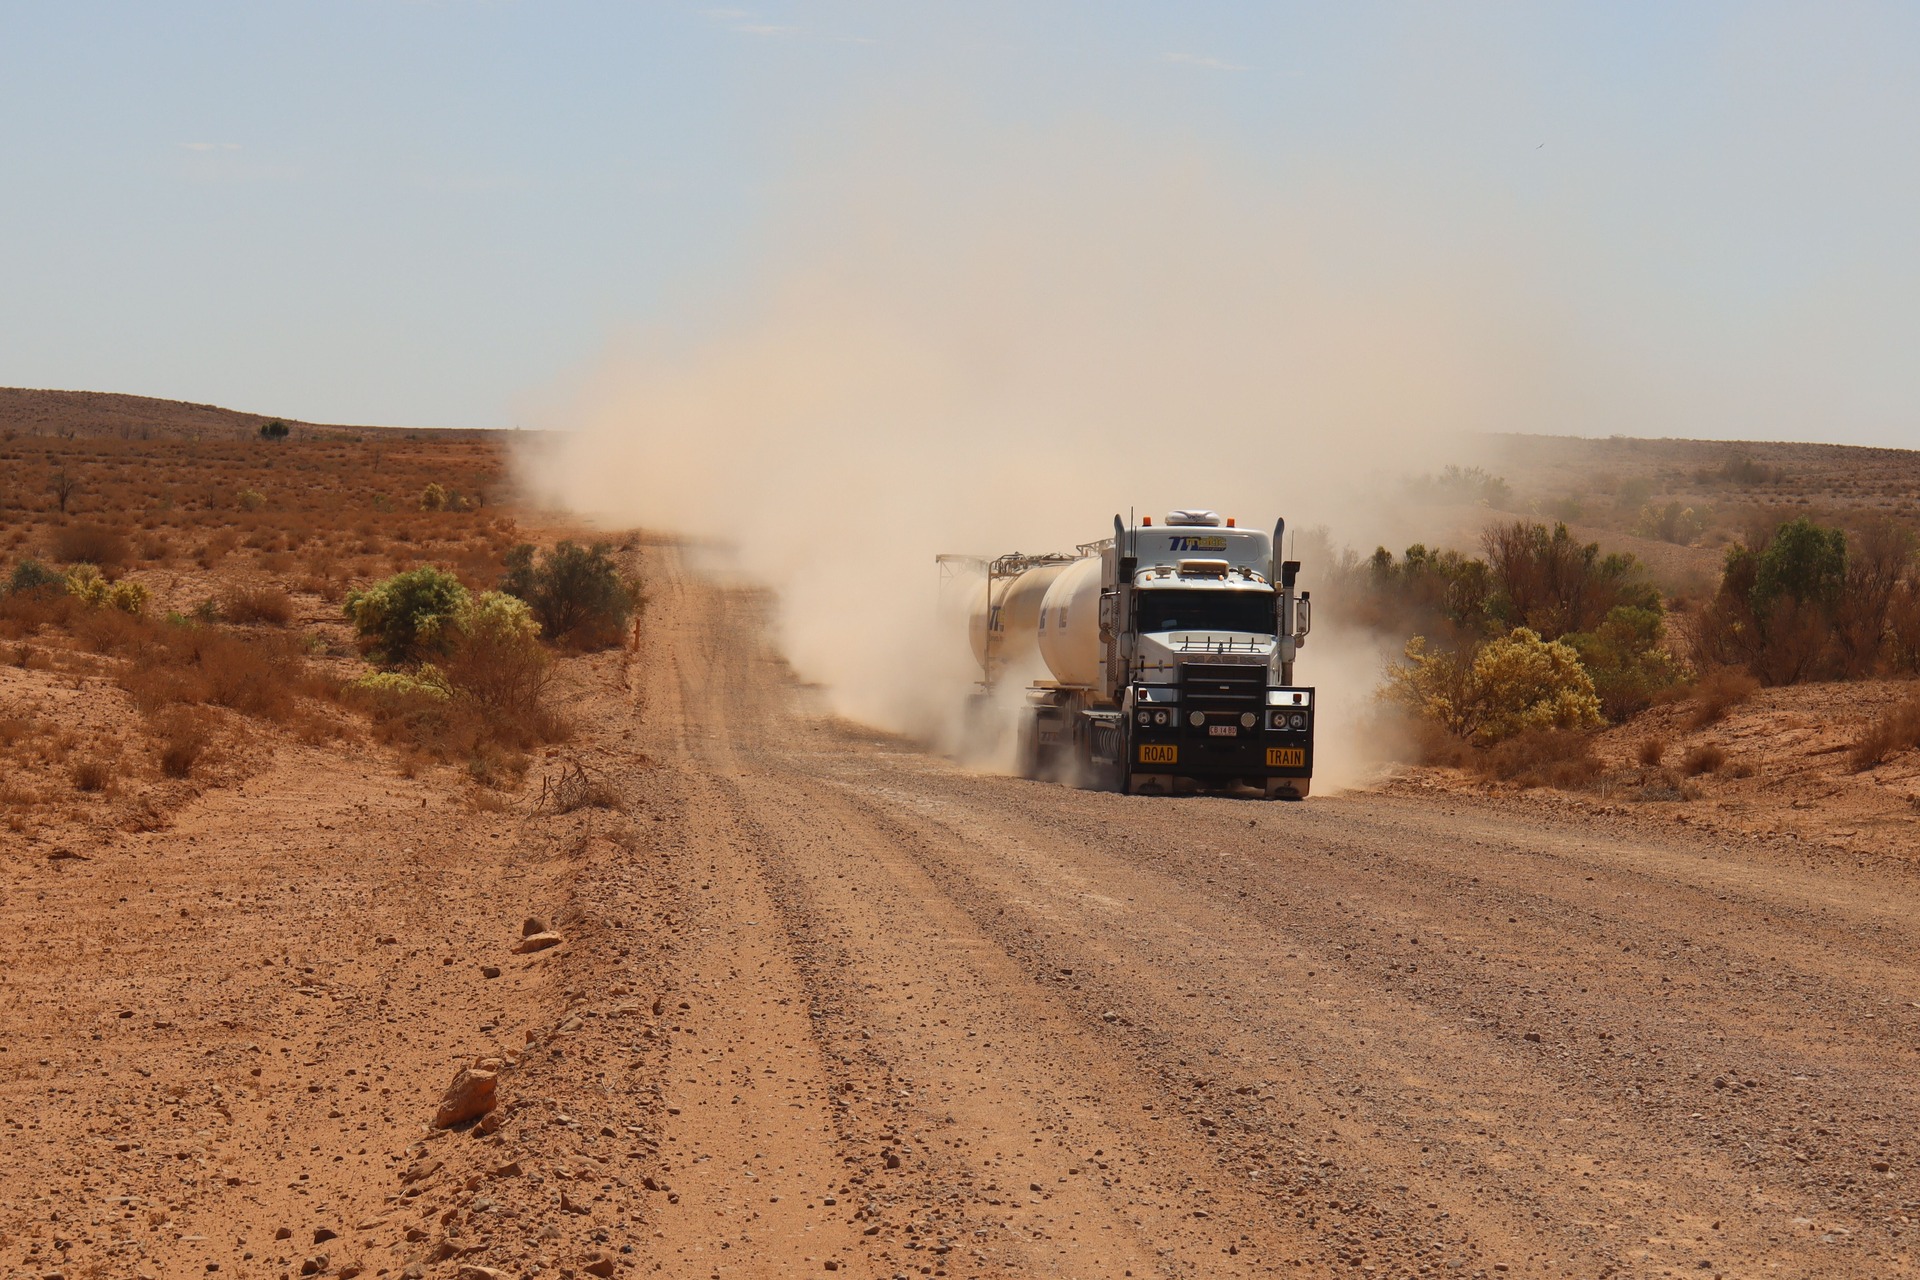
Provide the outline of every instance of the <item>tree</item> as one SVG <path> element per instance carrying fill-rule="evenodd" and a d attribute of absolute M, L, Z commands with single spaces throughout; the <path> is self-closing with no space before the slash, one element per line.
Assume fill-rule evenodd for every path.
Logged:
<path fill-rule="evenodd" d="M 469 594 L 454 575 L 431 566 L 419 566 L 347 595 L 344 612 L 355 624 L 366 648 L 388 666 L 401 666 L 444 655 L 456 643 L 459 620 L 469 605 Z"/>
<path fill-rule="evenodd" d="M 64 515 L 68 512 L 70 500 L 78 491 L 79 481 L 63 469 L 53 473 L 50 479 L 50 489 L 57 502 L 60 513 Z"/>
<path fill-rule="evenodd" d="M 640 601 L 638 591 L 620 575 L 610 556 L 611 548 L 602 542 L 586 548 L 565 540 L 535 561 L 535 547 L 526 543 L 509 550 L 501 589 L 526 601 L 550 641 L 567 640 L 580 647 L 593 647 L 616 643 Z"/>
<path fill-rule="evenodd" d="M 272 441 L 285 440 L 291 431 L 284 422 L 272 421 L 262 425 L 259 430 L 260 437 Z"/>

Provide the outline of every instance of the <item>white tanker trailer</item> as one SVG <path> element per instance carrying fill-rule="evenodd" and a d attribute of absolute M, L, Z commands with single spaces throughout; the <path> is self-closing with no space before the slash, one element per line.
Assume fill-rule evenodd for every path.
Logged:
<path fill-rule="evenodd" d="M 1299 563 L 1279 560 L 1285 520 L 1272 533 L 1242 528 L 1210 511 L 1175 510 L 1159 528 L 1149 518 L 1130 528 L 1116 515 L 1113 538 L 1080 546 L 1075 555 L 1008 555 L 990 562 L 970 612 L 971 639 L 985 691 L 1044 668 L 1048 675 L 1027 685 L 1019 723 L 1020 769 L 1027 777 L 1068 779 L 1134 793 L 1169 793 L 1186 786 L 1252 786 L 1273 798 L 1302 799 L 1308 794 L 1313 763 L 1314 689 L 1293 684 L 1294 655 L 1310 629 L 1310 593 L 1293 591 Z"/>

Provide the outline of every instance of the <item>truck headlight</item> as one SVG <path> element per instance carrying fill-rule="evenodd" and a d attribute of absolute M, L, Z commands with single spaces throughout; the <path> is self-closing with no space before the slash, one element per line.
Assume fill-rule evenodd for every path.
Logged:
<path fill-rule="evenodd" d="M 1243 712 L 1240 718 L 1240 723 L 1242 728 L 1250 730 L 1256 726 L 1257 722 L 1257 716 L 1251 712 Z"/>
<path fill-rule="evenodd" d="M 1152 718 L 1152 714 L 1147 710 L 1141 709 L 1136 714 L 1137 723 L 1143 726 L 1148 725 Z"/>
<path fill-rule="evenodd" d="M 1153 714 L 1154 723 L 1161 726 L 1169 725 L 1171 718 L 1171 713 L 1164 709 L 1158 709 Z"/>
<path fill-rule="evenodd" d="M 1305 714 L 1296 712 L 1291 715 L 1289 723 L 1291 728 L 1295 730 L 1303 730 L 1306 726 L 1307 721 Z"/>
<path fill-rule="evenodd" d="M 1205 716 L 1203 712 L 1196 710 L 1189 713 L 1189 724 L 1196 728 L 1205 725 Z"/>

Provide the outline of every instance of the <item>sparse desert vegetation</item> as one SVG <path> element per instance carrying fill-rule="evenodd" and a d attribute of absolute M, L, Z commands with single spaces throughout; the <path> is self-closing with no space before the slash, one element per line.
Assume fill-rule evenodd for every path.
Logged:
<path fill-rule="evenodd" d="M 640 596 L 607 545 L 535 547 L 494 501 L 503 481 L 500 441 L 480 434 L 320 427 L 132 398 L 0 392 L 0 421 L 0 655 L 8 664 L 0 708 L 14 727 L 0 742 L 9 785 L 0 794 L 0 821 L 16 832 L 62 830 L 74 822 L 150 826 L 201 787 L 239 781 L 271 759 L 277 744 L 376 741 L 401 748 L 403 761 L 447 763 L 494 787 L 523 777 L 533 748 L 567 738 L 567 720 L 553 704 L 552 637 L 571 652 L 619 641 Z M 116 750 L 99 753 L 48 712 L 51 691 L 64 685 L 86 700 L 89 736 L 112 733 Z M 411 584 L 435 596 L 377 620 L 371 611 Z M 500 590 L 508 579 L 527 599 Z"/>

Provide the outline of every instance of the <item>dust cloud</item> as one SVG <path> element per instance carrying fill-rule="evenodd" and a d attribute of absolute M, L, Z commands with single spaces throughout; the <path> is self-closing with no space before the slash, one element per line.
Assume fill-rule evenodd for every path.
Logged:
<path fill-rule="evenodd" d="M 1224 159 L 1079 136 L 1009 141 L 959 183 L 894 152 L 823 166 L 790 202 L 749 278 L 684 300 L 680 321 L 615 340 L 598 364 L 533 410 L 544 431 L 518 458 L 528 496 L 594 518 L 727 544 L 739 569 L 777 590 L 782 648 L 802 676 L 825 685 L 837 713 L 939 742 L 976 674 L 953 604 L 966 583 L 948 581 L 945 617 L 936 554 L 1062 551 L 1111 533 L 1113 515 L 1205 505 L 1253 526 L 1323 527 L 1361 549 L 1399 540 L 1403 478 L 1459 458 L 1454 439 L 1502 414 L 1495 397 L 1524 339 L 1499 327 L 1498 280 L 1406 224 L 1383 223 L 1360 194 L 1268 190 Z M 1369 755 L 1361 736 L 1383 659 L 1375 642 L 1322 611 L 1295 674 L 1321 689 L 1319 792 L 1359 776 Z"/>

